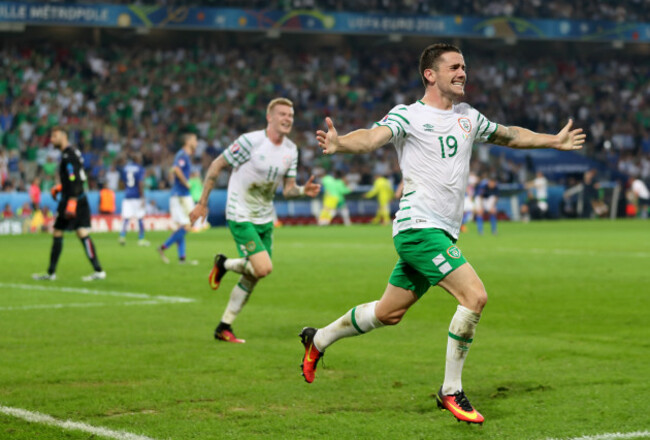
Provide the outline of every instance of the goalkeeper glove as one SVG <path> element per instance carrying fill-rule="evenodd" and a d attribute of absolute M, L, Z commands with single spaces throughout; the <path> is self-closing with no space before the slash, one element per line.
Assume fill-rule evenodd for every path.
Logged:
<path fill-rule="evenodd" d="M 62 190 L 62 186 L 61 184 L 57 184 L 51 188 L 51 193 L 52 197 L 56 200 L 58 195 Z"/>
<path fill-rule="evenodd" d="M 65 212 L 65 216 L 68 218 L 73 218 L 76 216 L 77 206 L 77 200 L 75 199 L 69 199 L 67 203 Z"/>

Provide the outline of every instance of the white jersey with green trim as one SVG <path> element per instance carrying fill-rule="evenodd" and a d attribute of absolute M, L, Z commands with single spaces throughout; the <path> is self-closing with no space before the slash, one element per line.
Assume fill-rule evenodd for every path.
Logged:
<path fill-rule="evenodd" d="M 273 221 L 274 208 L 273 201 L 277 189 L 282 183 L 284 178 L 295 178 L 297 173 L 297 166 L 298 154 L 296 145 L 285 136 L 280 146 L 275 144 L 267 137 L 265 129 L 243 134 L 226 149 L 223 153 L 224 158 L 233 168 L 229 181 L 226 208 L 226 220 L 238 222 L 251 222 L 255 224 L 263 224 Z"/>
<path fill-rule="evenodd" d="M 389 127 L 393 134 L 391 141 L 396 148 L 404 183 L 403 195 L 393 225 L 393 235 L 410 228 L 441 228 L 457 240 L 462 220 L 464 197 L 468 179 L 471 153 L 474 142 L 485 142 L 496 130 L 498 125 L 488 120 L 478 111 L 466 103 L 454 104 L 451 110 L 440 110 L 418 101 L 410 105 L 399 105 L 393 108 L 377 125 Z"/>

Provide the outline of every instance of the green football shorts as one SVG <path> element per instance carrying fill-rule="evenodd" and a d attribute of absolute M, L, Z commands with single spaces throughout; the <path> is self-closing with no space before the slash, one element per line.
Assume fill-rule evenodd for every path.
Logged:
<path fill-rule="evenodd" d="M 274 227 L 273 222 L 262 224 L 254 224 L 250 222 L 242 222 L 226 221 L 234 239 L 239 253 L 241 257 L 246 257 L 266 250 L 272 257 L 272 251 L 273 231 Z"/>
<path fill-rule="evenodd" d="M 421 229 L 414 228 L 401 232 L 394 237 L 394 244 L 400 258 L 392 272 L 389 281 L 392 285 L 413 291 L 419 299 L 431 286 L 435 285 L 447 275 L 462 265 L 467 262 L 459 248 L 455 246 L 455 240 L 442 230 L 433 228 Z"/>

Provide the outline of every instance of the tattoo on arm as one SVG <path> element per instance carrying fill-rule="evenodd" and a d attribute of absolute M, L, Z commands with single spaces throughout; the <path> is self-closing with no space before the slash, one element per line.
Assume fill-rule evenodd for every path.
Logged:
<path fill-rule="evenodd" d="M 490 141 L 495 144 L 504 146 L 508 146 L 519 138 L 519 131 L 514 127 L 500 126 L 491 137 Z"/>
<path fill-rule="evenodd" d="M 217 178 L 220 170 L 216 167 L 210 166 L 207 173 L 204 181 L 204 185 L 201 197 L 199 203 L 206 205 L 210 194 L 211 190 L 215 187 Z"/>
<path fill-rule="evenodd" d="M 286 191 L 285 196 L 286 197 L 294 198 L 295 197 L 300 197 L 302 194 L 301 189 L 302 188 L 296 185 Z"/>

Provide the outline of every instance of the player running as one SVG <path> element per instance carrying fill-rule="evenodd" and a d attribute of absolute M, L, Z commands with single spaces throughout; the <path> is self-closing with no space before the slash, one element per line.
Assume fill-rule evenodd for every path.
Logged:
<path fill-rule="evenodd" d="M 177 229 L 157 250 L 163 262 L 168 264 L 169 260 L 165 254 L 165 250 L 176 243 L 178 253 L 179 263 L 184 264 L 186 261 L 186 245 L 185 236 L 190 229 L 193 222 L 190 221 L 189 214 L 194 207 L 194 203 L 190 194 L 190 186 L 189 181 L 191 170 L 191 158 L 197 146 L 197 136 L 192 133 L 187 133 L 181 136 L 182 146 L 175 156 L 172 170 L 173 178 L 173 184 L 170 194 L 169 204 L 172 221 L 177 225 Z"/>
<path fill-rule="evenodd" d="M 143 238 L 145 233 L 143 220 L 145 213 L 144 183 L 145 171 L 141 164 L 141 157 L 137 154 L 133 153 L 129 162 L 119 170 L 120 178 L 124 185 L 124 198 L 122 202 L 121 212 L 123 220 L 122 229 L 119 236 L 119 242 L 122 246 L 126 244 L 126 236 L 128 224 L 131 219 L 136 219 L 138 223 L 139 234 L 138 241 L 138 246 L 148 246 L 151 244 Z"/>
<path fill-rule="evenodd" d="M 61 127 L 53 127 L 51 133 L 51 142 L 53 146 L 61 150 L 61 161 L 59 169 L 59 177 L 60 183 L 51 189 L 52 195 L 55 200 L 61 194 L 57 209 L 57 216 L 54 224 L 53 239 L 48 270 L 46 274 L 33 274 L 32 279 L 43 281 L 52 281 L 56 279 L 56 269 L 63 245 L 63 233 L 67 230 L 75 230 L 78 237 L 81 241 L 85 252 L 94 269 L 94 273 L 82 278 L 83 282 L 106 279 L 106 274 L 103 270 L 98 259 L 93 241 L 89 235 L 90 223 L 91 218 L 89 205 L 84 188 L 86 177 L 83 167 L 83 159 L 79 150 L 73 147 L 69 142 L 67 132 Z"/>
<path fill-rule="evenodd" d="M 274 206 L 273 201 L 277 189 L 282 183 L 284 197 L 289 198 L 304 196 L 316 197 L 320 191 L 320 185 L 313 183 L 313 175 L 304 186 L 296 185 L 298 154 L 297 147 L 288 137 L 293 125 L 294 113 L 292 101 L 284 98 L 275 98 L 267 105 L 267 129 L 244 133 L 211 163 L 205 178 L 204 188 L 200 199 L 190 216 L 192 223 L 207 216 L 209 195 L 221 170 L 229 166 L 233 167 L 228 186 L 226 213 L 227 223 L 235 241 L 240 258 L 227 258 L 221 254 L 216 255 L 214 266 L 209 276 L 210 286 L 216 290 L 226 272 L 231 271 L 241 274 L 239 281 L 232 289 L 229 302 L 214 333 L 215 339 L 233 343 L 242 343 L 246 341 L 238 338 L 233 333 L 232 324 L 249 298 L 259 279 L 268 276 L 272 270 L 272 251 Z"/>
<path fill-rule="evenodd" d="M 484 418 L 470 403 L 462 388 L 461 373 L 483 309 L 487 301 L 487 294 L 482 282 L 455 243 L 458 237 L 462 218 L 464 194 L 468 178 L 471 151 L 474 142 L 490 142 L 515 148 L 553 148 L 561 150 L 580 149 L 586 138 L 581 129 L 571 130 L 572 120 L 556 135 L 540 134 L 521 128 L 498 125 L 467 104 L 461 103 L 467 78 L 464 57 L 456 46 L 446 44 L 434 44 L 425 49 L 420 58 L 420 72 L 425 88 L 424 97 L 411 105 L 397 105 L 371 129 L 361 129 L 339 137 L 331 119 L 326 117 L 327 132 L 320 130 L 316 133 L 319 144 L 325 154 L 370 152 L 390 142 L 395 145 L 404 181 L 404 189 L 393 225 L 393 239 L 399 258 L 380 300 L 356 306 L 332 323 L 322 328 L 304 327 L 300 336 L 305 349 L 301 371 L 307 383 L 313 382 L 317 365 L 327 348 L 339 339 L 363 334 L 380 327 L 399 323 L 406 312 L 433 285 L 439 285 L 460 302 L 449 327 L 444 381 L 437 394 L 438 406 L 450 411 L 457 419 L 471 423 L 482 423 Z"/>

